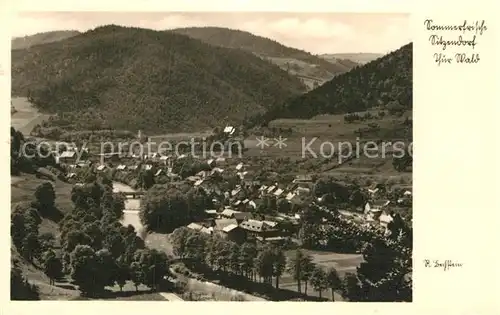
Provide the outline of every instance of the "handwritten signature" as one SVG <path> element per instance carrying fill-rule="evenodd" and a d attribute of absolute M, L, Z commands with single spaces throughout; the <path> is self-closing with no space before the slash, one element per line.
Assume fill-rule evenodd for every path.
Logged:
<path fill-rule="evenodd" d="M 461 267 L 463 266 L 463 264 L 458 262 L 454 262 L 451 260 L 446 260 L 442 261 L 438 260 L 431 260 L 425 259 L 424 262 L 424 266 L 427 268 L 439 268 L 444 270 L 445 271 L 452 269 L 452 268 Z"/>

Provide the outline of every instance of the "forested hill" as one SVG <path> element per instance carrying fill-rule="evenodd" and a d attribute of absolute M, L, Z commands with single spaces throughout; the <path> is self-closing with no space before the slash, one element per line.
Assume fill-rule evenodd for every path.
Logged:
<path fill-rule="evenodd" d="M 13 38 L 11 41 L 11 49 L 23 49 L 31 47 L 37 45 L 55 42 L 63 40 L 80 34 L 80 32 L 72 30 L 63 30 L 61 31 L 57 31 L 38 33 L 33 35 Z"/>
<path fill-rule="evenodd" d="M 339 114 L 366 110 L 375 107 L 394 106 L 408 109 L 412 109 L 412 42 L 401 48 L 378 59 L 356 68 L 347 73 L 338 76 L 316 89 L 290 100 L 261 116 L 255 117 L 251 120 L 253 124 L 266 123 L 277 118 L 309 118 L 321 114 Z"/>
<path fill-rule="evenodd" d="M 143 130 L 149 132 L 196 130 L 232 122 L 240 122 L 246 117 L 282 103 L 290 97 L 303 93 L 304 87 L 299 80 L 289 75 L 278 67 L 247 52 L 213 46 L 180 34 L 111 25 L 98 28 L 57 43 L 35 46 L 28 50 L 12 50 L 12 94 L 18 96 L 27 95 L 33 103 L 43 111 L 58 113 L 67 112 L 50 122 L 65 129 L 108 129 Z"/>
<path fill-rule="evenodd" d="M 289 68 L 298 75 L 304 75 L 330 79 L 335 75 L 346 72 L 358 65 L 356 62 L 339 58 L 329 61 L 302 50 L 285 46 L 274 40 L 259 36 L 253 34 L 245 31 L 216 27 L 191 27 L 174 29 L 173 32 L 183 34 L 203 41 L 210 44 L 223 47 L 246 50 L 267 59 L 285 69 Z M 309 69 L 308 65 L 314 66 L 315 69 Z"/>

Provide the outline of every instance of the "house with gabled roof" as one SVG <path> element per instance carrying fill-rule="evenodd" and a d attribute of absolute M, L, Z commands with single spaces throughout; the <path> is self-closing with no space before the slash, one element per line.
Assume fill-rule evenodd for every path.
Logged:
<path fill-rule="evenodd" d="M 223 133 L 227 135 L 232 135 L 236 130 L 236 128 L 232 126 L 227 126 L 223 129 Z"/>
<path fill-rule="evenodd" d="M 277 185 L 273 185 L 269 187 L 268 187 L 266 191 L 268 194 L 272 193 L 277 187 Z"/>
<path fill-rule="evenodd" d="M 215 159 L 213 158 L 211 158 L 207 160 L 207 164 L 211 167 L 213 167 L 215 164 Z"/>
<path fill-rule="evenodd" d="M 64 151 L 59 155 L 58 160 L 61 163 L 76 163 L 78 158 L 77 152 L 75 151 Z"/>
<path fill-rule="evenodd" d="M 97 171 L 102 171 L 107 168 L 107 166 L 103 164 L 101 166 L 100 164 L 97 168 L 96 167 Z"/>
<path fill-rule="evenodd" d="M 257 203 L 255 201 L 251 200 L 250 200 L 248 204 L 250 208 L 251 207 L 252 209 L 256 209 L 257 207 Z"/>
<path fill-rule="evenodd" d="M 291 192 L 286 195 L 285 200 L 286 200 L 291 204 L 295 205 L 299 205 L 301 203 L 301 199 L 300 196 L 294 193 Z"/>
<path fill-rule="evenodd" d="M 245 180 L 243 179 L 248 178 L 249 174 L 249 172 L 247 171 L 243 171 L 245 172 L 238 172 L 237 174 L 241 180 Z"/>
<path fill-rule="evenodd" d="M 139 166 L 140 165 L 130 165 L 129 167 L 128 165 L 128 169 L 133 170 L 137 170 Z"/>
<path fill-rule="evenodd" d="M 265 195 L 266 194 L 269 187 L 270 186 L 264 185 L 263 185 L 259 188 L 258 192 L 259 191 L 261 197 Z"/>
<path fill-rule="evenodd" d="M 201 179 L 197 180 L 194 184 L 195 187 L 197 187 L 201 185 L 204 181 L 204 179 Z"/>
<path fill-rule="evenodd" d="M 84 162 L 80 162 L 77 164 L 78 168 L 85 168 L 89 167 L 93 165 L 92 162 L 88 161 Z"/>
<path fill-rule="evenodd" d="M 300 175 L 296 175 L 295 180 L 294 178 L 293 183 L 312 183 L 313 181 L 313 177 L 311 175 L 307 174 L 298 174 Z"/>
<path fill-rule="evenodd" d="M 242 190 L 241 187 L 237 186 L 236 188 L 231 191 L 231 196 L 233 197 L 237 195 Z"/>
<path fill-rule="evenodd" d="M 119 170 L 123 171 L 124 170 L 126 169 L 126 165 L 122 164 L 121 164 L 119 165 L 118 165 L 116 169 Z"/>
<path fill-rule="evenodd" d="M 384 212 L 382 212 L 378 219 L 381 226 L 384 226 L 382 227 L 387 228 L 389 223 L 390 223 L 394 220 L 392 216 L 391 215 Z"/>
<path fill-rule="evenodd" d="M 216 209 L 208 209 L 203 212 L 205 212 L 207 216 L 212 217 L 214 217 L 215 218 L 218 214 Z"/>
<path fill-rule="evenodd" d="M 208 176 L 210 173 L 207 171 L 201 170 L 203 171 L 201 171 L 194 175 L 199 177 L 201 178 L 204 178 Z"/>
<path fill-rule="evenodd" d="M 230 209 L 225 209 L 221 212 L 220 216 L 221 218 L 234 219 L 238 222 L 251 218 L 252 216 L 251 214 L 247 212 L 243 212 Z"/>
<path fill-rule="evenodd" d="M 256 209 L 257 206 L 256 203 L 248 198 L 244 198 L 246 199 L 241 199 L 234 202 L 234 204 L 235 208 L 242 212 L 251 211 L 252 209 Z"/>
<path fill-rule="evenodd" d="M 239 243 L 243 242 L 246 238 L 246 234 L 244 230 L 240 228 L 238 222 L 234 219 L 221 218 L 214 221 L 214 225 L 213 230 L 215 234 L 223 238 Z"/>
<path fill-rule="evenodd" d="M 249 235 L 253 235 L 255 237 L 260 237 L 264 239 L 268 237 L 272 237 L 279 236 L 280 232 L 276 227 L 276 223 L 274 222 L 249 219 L 244 221 L 240 223 L 240 227 L 246 231 Z"/>
<path fill-rule="evenodd" d="M 214 167 L 210 173 L 210 175 L 219 174 L 223 173 L 224 171 L 224 169 L 217 167 L 215 167 L 215 169 Z"/>
<path fill-rule="evenodd" d="M 186 180 L 193 183 L 198 182 L 196 181 L 200 180 L 200 178 L 196 176 L 189 176 L 185 178 L 187 179 Z"/>
<path fill-rule="evenodd" d="M 216 165 L 222 165 L 226 163 L 226 159 L 222 157 L 218 157 L 220 158 L 216 158 L 215 161 Z"/>
<path fill-rule="evenodd" d="M 377 183 L 372 183 L 371 185 L 366 188 L 366 191 L 373 197 L 378 194 L 385 190 L 385 186 L 383 184 Z"/>
<path fill-rule="evenodd" d="M 279 188 L 275 191 L 274 191 L 273 195 L 277 197 L 280 197 L 284 191 L 283 189 Z"/>
<path fill-rule="evenodd" d="M 385 209 L 390 203 L 390 201 L 388 200 L 376 200 L 378 201 L 368 202 L 365 205 L 365 212 L 379 212 Z"/>
<path fill-rule="evenodd" d="M 295 191 L 294 192 L 296 195 L 301 196 L 310 195 L 311 193 L 311 189 L 303 187 L 297 187 Z"/>
<path fill-rule="evenodd" d="M 211 229 L 208 228 L 200 224 L 196 223 L 191 223 L 186 227 L 188 228 L 202 233 L 210 235 L 212 233 Z"/>

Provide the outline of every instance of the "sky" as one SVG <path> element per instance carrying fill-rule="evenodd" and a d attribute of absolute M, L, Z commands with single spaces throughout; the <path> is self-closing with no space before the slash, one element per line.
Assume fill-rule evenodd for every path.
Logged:
<path fill-rule="evenodd" d="M 275 40 L 284 45 L 304 50 L 314 54 L 331 53 L 379 53 L 383 54 L 395 50 L 411 41 L 409 14 L 385 13 L 296 13 L 260 12 L 256 13 L 246 12 L 129 12 L 23 12 L 18 14 L 12 26 L 12 37 L 20 37 L 43 32 L 59 30 L 77 30 L 83 32 L 103 25 L 112 24 L 162 30 L 184 27 L 207 26 L 224 27 L 246 31 Z"/>

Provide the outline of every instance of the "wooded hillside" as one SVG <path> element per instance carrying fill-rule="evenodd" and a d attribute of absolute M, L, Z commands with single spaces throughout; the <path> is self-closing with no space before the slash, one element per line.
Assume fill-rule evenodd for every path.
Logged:
<path fill-rule="evenodd" d="M 243 51 L 212 46 L 186 36 L 173 33 L 111 25 L 98 28 L 56 43 L 35 46 L 28 50 L 12 50 L 12 94 L 16 96 L 26 96 L 43 111 L 60 114 L 49 123 L 67 130 L 104 129 L 143 130 L 147 132 L 163 132 L 193 130 L 200 130 L 226 123 L 241 122 L 246 117 L 282 103 L 289 97 L 303 93 L 304 87 L 301 82 L 276 66 L 253 55 Z"/>

